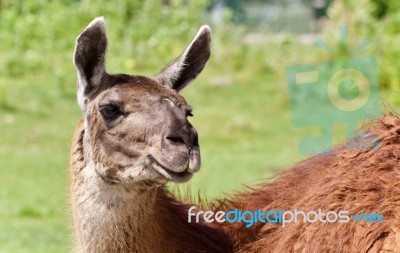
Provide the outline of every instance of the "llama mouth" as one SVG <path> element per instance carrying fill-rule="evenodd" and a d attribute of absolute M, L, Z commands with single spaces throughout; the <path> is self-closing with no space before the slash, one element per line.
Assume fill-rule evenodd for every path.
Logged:
<path fill-rule="evenodd" d="M 168 180 L 172 181 L 176 183 L 181 183 L 189 181 L 192 178 L 193 174 L 187 170 L 180 172 L 175 172 L 168 169 L 162 166 L 158 163 L 154 163 L 153 166 L 156 172 Z"/>

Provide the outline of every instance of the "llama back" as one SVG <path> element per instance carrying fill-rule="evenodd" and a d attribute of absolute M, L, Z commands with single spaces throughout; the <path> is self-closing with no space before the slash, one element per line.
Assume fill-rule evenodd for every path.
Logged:
<path fill-rule="evenodd" d="M 244 223 L 221 223 L 222 227 L 236 243 L 234 251 L 243 253 L 248 252 L 387 252 L 400 252 L 400 222 L 398 218 L 400 214 L 400 123 L 398 116 L 391 115 L 383 117 L 364 128 L 365 133 L 361 139 L 352 141 L 368 141 L 367 145 L 374 146 L 379 145 L 379 149 L 359 150 L 350 150 L 342 146 L 335 149 L 328 155 L 318 155 L 301 162 L 282 173 L 271 183 L 267 183 L 253 189 L 247 193 L 240 194 L 232 198 L 217 201 L 214 208 L 225 211 L 237 208 L 241 210 L 256 210 L 260 208 L 265 212 L 278 209 L 287 210 L 317 211 L 321 209 L 326 212 L 333 211 L 337 213 L 342 210 L 349 211 L 349 216 L 364 213 L 381 213 L 384 222 L 358 222 L 351 220 L 346 223 L 332 222 L 323 223 L 318 221 L 313 223 L 305 222 L 301 219 L 296 222 L 289 223 L 284 227 L 279 223 L 256 223 L 248 229 Z M 375 142 L 370 138 L 371 134 L 380 137 L 380 142 Z"/>

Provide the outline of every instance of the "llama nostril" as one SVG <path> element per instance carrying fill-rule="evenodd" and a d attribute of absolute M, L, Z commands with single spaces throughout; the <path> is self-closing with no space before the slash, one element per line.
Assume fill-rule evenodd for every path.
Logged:
<path fill-rule="evenodd" d="M 175 144 L 181 144 L 185 145 L 185 141 L 180 137 L 166 137 L 166 139 Z"/>

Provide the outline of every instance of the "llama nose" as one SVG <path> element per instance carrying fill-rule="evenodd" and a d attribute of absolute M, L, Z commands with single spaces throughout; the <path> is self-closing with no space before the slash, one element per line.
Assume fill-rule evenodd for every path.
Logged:
<path fill-rule="evenodd" d="M 198 138 L 197 132 L 194 130 L 189 130 L 187 131 L 178 131 L 169 133 L 166 137 L 167 141 L 175 145 L 185 145 L 189 151 L 189 153 L 192 149 L 194 145 L 196 145 Z"/>

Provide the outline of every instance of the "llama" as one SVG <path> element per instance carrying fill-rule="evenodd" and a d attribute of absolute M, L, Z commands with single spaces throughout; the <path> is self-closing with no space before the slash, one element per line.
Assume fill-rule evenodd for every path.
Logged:
<path fill-rule="evenodd" d="M 188 206 L 177 201 L 162 187 L 167 181 L 180 182 L 188 181 L 200 167 L 200 152 L 197 132 L 187 119 L 191 114 L 191 109 L 178 91 L 182 89 L 201 72 L 210 55 L 210 30 L 208 26 L 201 27 L 195 38 L 182 55 L 166 67 L 153 78 L 121 74 L 113 75 L 107 73 L 105 69 L 105 59 L 107 40 L 104 18 L 95 18 L 77 39 L 74 60 L 78 75 L 78 103 L 84 115 L 76 129 L 72 147 L 70 172 L 71 176 L 71 201 L 76 239 L 76 251 L 88 253 L 159 252 L 232 252 L 231 240 L 218 227 L 204 223 L 188 223 L 186 214 Z"/>
<path fill-rule="evenodd" d="M 264 210 L 276 210 L 280 207 L 284 210 L 291 210 L 295 209 L 307 211 L 322 209 L 329 211 L 347 210 L 350 214 L 371 213 L 380 212 L 383 217 L 383 223 L 377 222 L 359 222 L 351 221 L 347 223 L 323 223 L 319 222 L 307 223 L 300 221 L 288 224 L 284 229 L 280 224 L 268 223 L 258 223 L 247 229 L 243 223 L 221 223 L 222 227 L 234 243 L 234 252 L 241 253 L 268 252 L 365 252 L 400 252 L 400 119 L 394 115 L 385 115 L 364 130 L 368 133 L 360 138 L 352 140 L 366 146 L 365 150 L 349 150 L 345 146 L 337 147 L 331 154 L 312 157 L 299 163 L 283 172 L 271 183 L 265 183 L 245 193 L 240 193 L 233 197 L 217 201 L 214 205 L 214 210 L 228 210 L 236 208 L 243 210 L 256 210 L 260 207 Z"/>
<path fill-rule="evenodd" d="M 236 209 L 245 210 L 267 210 L 281 208 L 285 210 L 300 209 L 306 211 L 321 208 L 328 211 L 348 210 L 351 214 L 379 212 L 383 215 L 384 223 L 314 223 L 294 222 L 283 228 L 280 224 L 268 223 L 257 223 L 247 229 L 243 223 L 208 223 L 201 219 L 198 223 L 188 223 L 189 204 L 178 201 L 163 186 L 170 181 L 180 183 L 188 181 L 200 169 L 200 151 L 197 132 L 187 119 L 191 114 L 191 110 L 179 92 L 202 71 L 210 55 L 210 29 L 206 26 L 202 27 L 188 47 L 179 57 L 153 77 L 134 76 L 122 74 L 108 74 L 105 69 L 105 57 L 107 45 L 107 37 L 103 18 L 95 18 L 77 38 L 74 59 L 78 75 L 78 103 L 84 115 L 76 129 L 71 151 L 70 190 L 77 252 L 231 252 L 244 253 L 267 252 L 400 252 L 399 220 L 400 204 L 400 185 L 397 181 L 400 177 L 400 120 L 394 116 L 385 116 L 366 130 L 367 134 L 353 141 L 362 142 L 371 148 L 363 151 L 348 150 L 345 145 L 338 147 L 331 154 L 315 156 L 299 163 L 279 175 L 273 182 L 264 184 L 234 196 L 215 201 L 209 208 L 215 211 Z M 371 133 L 380 137 L 380 142 L 370 139 Z"/>

